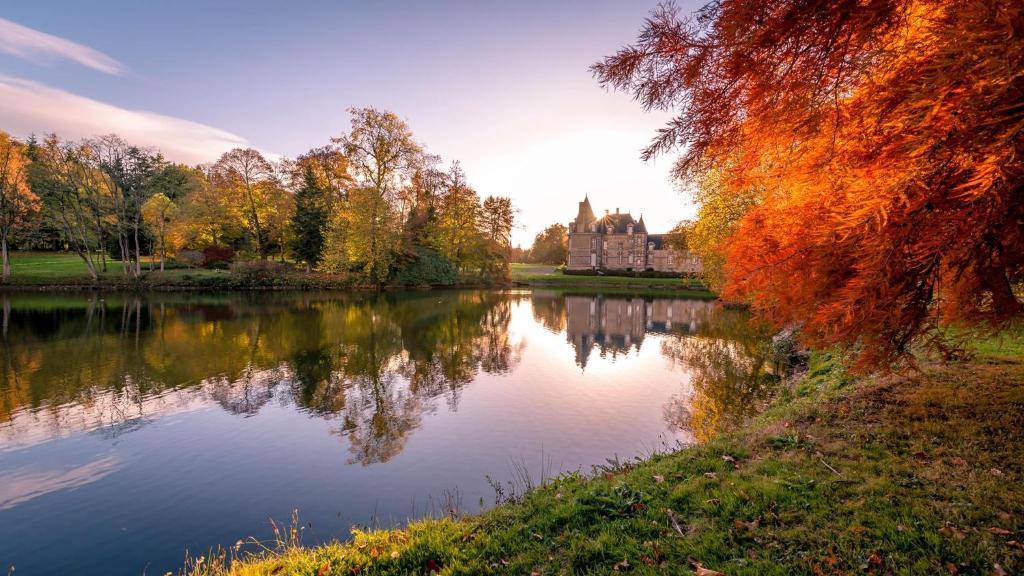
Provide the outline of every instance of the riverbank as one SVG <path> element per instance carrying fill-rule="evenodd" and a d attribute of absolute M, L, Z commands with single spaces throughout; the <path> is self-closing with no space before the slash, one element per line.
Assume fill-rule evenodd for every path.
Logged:
<path fill-rule="evenodd" d="M 599 289 L 603 292 L 609 290 L 616 290 L 623 293 L 641 291 L 655 291 L 669 293 L 673 295 L 696 298 L 713 299 L 718 297 L 697 280 L 674 278 L 653 278 L 622 276 L 577 275 L 563 274 L 555 266 L 531 264 L 511 264 L 512 281 L 518 285 L 569 290 L 588 290 Z"/>
<path fill-rule="evenodd" d="M 267 261 L 265 266 L 251 265 L 232 270 L 193 268 L 170 265 L 161 271 L 157 262 L 145 262 L 138 279 L 124 274 L 119 261 L 107 261 L 107 272 L 100 272 L 95 280 L 87 273 L 84 263 L 77 255 L 66 253 L 15 253 L 12 257 L 12 275 L 4 282 L 0 283 L 0 291 L 59 292 L 91 290 L 110 291 L 206 291 L 210 292 L 282 290 L 345 290 L 387 288 L 426 288 L 430 286 L 362 286 L 354 275 L 311 273 L 273 261 Z M 471 280 L 440 288 L 474 288 L 507 287 L 511 285 L 509 281 L 493 282 Z"/>
<path fill-rule="evenodd" d="M 157 263 L 145 263 L 138 279 L 125 275 L 117 261 L 108 261 L 107 270 L 94 279 L 86 273 L 84 264 L 77 255 L 64 253 L 16 253 L 13 257 L 13 273 L 5 282 L 0 283 L 0 291 L 26 291 L 57 292 L 91 290 L 114 291 L 190 291 L 333 290 L 373 289 L 378 287 L 360 285 L 355 277 L 335 274 L 311 273 L 270 262 L 266 270 L 256 266 L 235 270 L 171 267 L 161 271 Z M 642 294 L 648 296 L 665 296 L 712 300 L 718 297 L 697 281 L 674 278 L 638 278 L 632 277 L 564 275 L 552 266 L 540 265 L 512 264 L 510 280 L 486 282 L 470 279 L 439 288 L 502 288 L 521 286 L 550 289 L 573 294 Z M 379 288 L 430 288 L 430 286 L 385 286 Z"/>
<path fill-rule="evenodd" d="M 506 501 L 489 512 L 469 518 L 419 521 L 401 530 L 354 532 L 352 541 L 306 549 L 284 533 L 278 550 L 243 558 L 228 568 L 214 557 L 189 565 L 186 574 L 420 574 L 435 571 L 446 574 L 666 573 L 729 574 L 1013 574 L 1024 570 L 1024 339 L 1019 330 L 1012 335 L 975 342 L 973 359 L 945 365 L 925 359 L 921 371 L 898 376 L 853 378 L 829 354 L 814 355 L 807 373 L 793 382 L 764 414 L 738 431 L 696 447 L 636 462 L 612 463 L 587 479 L 575 473 L 554 478 L 520 496 L 504 494 Z"/>

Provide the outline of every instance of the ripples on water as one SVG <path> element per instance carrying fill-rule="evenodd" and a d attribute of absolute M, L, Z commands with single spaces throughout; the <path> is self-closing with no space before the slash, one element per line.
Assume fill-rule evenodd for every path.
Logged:
<path fill-rule="evenodd" d="M 187 549 L 197 554 L 246 536 L 267 537 L 269 518 L 285 519 L 295 508 L 308 526 L 305 543 L 345 537 L 351 525 L 388 525 L 458 505 L 463 512 L 474 512 L 494 498 L 486 477 L 508 481 L 523 467 L 534 476 L 590 468 L 613 456 L 628 458 L 708 438 L 748 417 L 765 397 L 772 380 L 765 335 L 742 314 L 703 300 L 529 292 L 462 291 L 356 295 L 321 294 L 207 295 L 3 295 L 0 391 L 0 563 L 24 574 L 160 574 L 178 567 Z"/>

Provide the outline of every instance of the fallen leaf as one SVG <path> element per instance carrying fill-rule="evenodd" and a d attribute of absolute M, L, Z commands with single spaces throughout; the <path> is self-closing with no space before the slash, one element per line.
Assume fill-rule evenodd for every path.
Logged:
<path fill-rule="evenodd" d="M 952 465 L 959 466 L 965 466 L 967 465 L 967 461 L 962 458 L 958 457 L 955 457 L 949 460 Z"/>
<path fill-rule="evenodd" d="M 1022 550 L 1024 550 L 1024 544 L 1016 540 L 1010 540 L 1006 542 L 1006 545 L 1015 548 Z"/>
<path fill-rule="evenodd" d="M 993 527 L 988 528 L 988 532 L 992 534 L 997 535 L 1003 536 L 1011 534 L 1011 531 L 1000 527 Z"/>
<path fill-rule="evenodd" d="M 653 478 L 654 479 L 656 483 L 662 483 L 666 480 L 665 479 L 663 475 L 654 475 Z"/>
<path fill-rule="evenodd" d="M 318 576 L 324 576 L 329 573 L 330 567 L 328 563 L 324 563 L 319 569 L 318 574 Z"/>
<path fill-rule="evenodd" d="M 713 472 L 708 472 L 704 473 L 704 476 L 708 478 L 713 479 L 717 478 L 717 473 Z"/>
<path fill-rule="evenodd" d="M 1001 520 L 1008 521 L 1010 520 L 1012 516 L 1008 513 L 1004 511 L 1001 511 L 997 513 L 997 515 Z"/>
<path fill-rule="evenodd" d="M 723 455 L 722 458 L 725 461 L 731 463 L 735 463 L 735 459 L 731 456 L 727 455 Z"/>
<path fill-rule="evenodd" d="M 872 553 L 868 559 L 868 564 L 876 566 L 881 566 L 883 563 L 881 556 L 877 553 Z"/>
<path fill-rule="evenodd" d="M 964 540 L 966 537 L 966 532 L 954 526 L 947 524 L 947 525 L 939 529 L 939 533 L 957 540 Z"/>
<path fill-rule="evenodd" d="M 994 563 L 992 575 L 995 576 L 1008 576 L 1008 574 L 1002 567 L 999 563 Z"/>
<path fill-rule="evenodd" d="M 705 568 L 701 563 L 695 563 L 696 576 L 727 576 L 723 573 Z"/>
<path fill-rule="evenodd" d="M 866 527 L 858 525 L 848 527 L 848 531 L 854 534 L 859 535 L 869 531 Z"/>
<path fill-rule="evenodd" d="M 945 563 L 945 567 L 948 573 L 954 575 L 959 574 L 959 571 L 956 565 L 950 562 Z"/>
<path fill-rule="evenodd" d="M 991 468 L 989 471 L 992 475 L 997 476 L 1003 476 L 1003 472 L 997 468 Z"/>
<path fill-rule="evenodd" d="M 734 525 L 737 529 L 746 530 L 753 530 L 759 527 L 759 518 L 757 518 L 752 521 L 746 522 L 738 519 L 734 521 Z"/>
<path fill-rule="evenodd" d="M 629 570 L 630 566 L 628 560 L 624 559 L 622 561 L 618 562 L 613 566 L 613 570 L 618 571 L 625 571 Z"/>

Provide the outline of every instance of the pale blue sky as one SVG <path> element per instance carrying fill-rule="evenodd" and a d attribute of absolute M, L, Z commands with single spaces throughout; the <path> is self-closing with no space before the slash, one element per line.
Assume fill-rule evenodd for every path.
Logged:
<path fill-rule="evenodd" d="M 482 194 L 510 195 L 521 212 L 514 240 L 526 244 L 546 224 L 571 220 L 578 199 L 588 193 L 596 210 L 620 208 L 644 215 L 653 233 L 693 213 L 667 177 L 671 157 L 644 165 L 637 154 L 668 115 L 644 113 L 627 95 L 606 92 L 592 79 L 587 66 L 633 39 L 656 0 L 593 0 L 585 2 L 285 2 L 83 1 L 4 3 L 0 14 L 0 82 L 0 128 L 21 135 L 54 131 L 74 138 L 117 130 L 131 140 L 159 146 L 172 158 L 192 162 L 209 160 L 233 145 L 250 145 L 271 153 L 294 156 L 342 132 L 348 126 L 346 107 L 370 105 L 390 109 L 407 119 L 418 139 L 446 160 L 461 159 L 471 184 Z"/>

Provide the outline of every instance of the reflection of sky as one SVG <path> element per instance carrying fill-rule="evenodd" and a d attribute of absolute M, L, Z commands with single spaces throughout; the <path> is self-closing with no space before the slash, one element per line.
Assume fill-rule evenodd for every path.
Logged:
<path fill-rule="evenodd" d="M 550 473 L 588 469 L 610 457 L 630 458 L 689 438 L 668 430 L 662 407 L 689 382 L 687 373 L 671 368 L 660 352 L 662 335 L 648 334 L 639 350 L 591 356 L 584 373 L 575 362 L 575 352 L 565 333 L 548 330 L 534 319 L 531 299 L 512 301 L 508 338 L 522 359 L 509 373 L 480 372 L 461 390 L 456 411 L 438 398 L 428 398 L 416 428 L 403 437 L 403 449 L 384 463 L 351 466 L 350 438 L 338 434 L 342 415 L 315 416 L 296 408 L 283 384 L 250 417 L 242 418 L 223 409 L 203 387 L 171 391 L 141 400 L 120 426 L 112 426 L 109 417 L 75 413 L 84 407 L 69 405 L 19 413 L 12 422 L 0 427 L 0 442 L 10 443 L 0 454 L 0 492 L 0 562 L 17 564 L 19 574 L 108 573 L 111 566 L 123 568 L 125 574 L 160 573 L 177 568 L 185 548 L 200 552 L 217 543 L 228 545 L 249 535 L 267 536 L 267 518 L 285 519 L 297 508 L 303 521 L 312 523 L 307 542 L 345 536 L 351 524 L 391 523 L 439 510 L 442 493 L 457 490 L 468 511 L 494 498 L 485 476 L 508 480 L 513 462 L 523 464 L 536 478 L 543 467 Z M 266 369 L 266 375 L 288 376 L 275 365 Z M 61 419 L 60 435 L 46 418 Z M 91 406 L 105 406 L 103 398 L 94 394 Z M 98 414 L 109 415 L 117 411 L 102 407 Z M 399 387 L 407 385 L 402 377 L 395 378 Z"/>
<path fill-rule="evenodd" d="M 56 491 L 73 489 L 100 480 L 118 468 L 118 461 L 112 457 L 107 457 L 73 467 L 61 462 L 52 468 L 43 468 L 37 463 L 29 464 L 0 473 L 0 510 L 9 509 L 37 497 Z"/>

